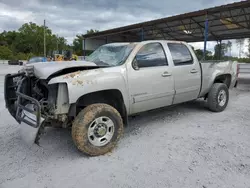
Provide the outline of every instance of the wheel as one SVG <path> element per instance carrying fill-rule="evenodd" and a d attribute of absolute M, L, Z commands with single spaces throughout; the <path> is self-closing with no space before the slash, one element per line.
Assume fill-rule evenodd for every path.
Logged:
<path fill-rule="evenodd" d="M 72 125 L 72 138 L 77 148 L 82 152 L 86 154 L 91 156 L 95 156 L 102 155 L 112 150 L 116 145 L 123 132 L 123 122 L 121 117 L 118 111 L 110 105 L 104 104 L 98 103 L 100 104 L 93 104 L 88 106 L 80 112 L 76 117 Z"/>
<path fill-rule="evenodd" d="M 226 107 L 228 103 L 229 99 L 229 93 L 228 88 L 225 84 L 221 83 L 214 83 L 208 95 L 208 107 L 211 111 L 215 112 L 219 112 L 223 111 Z"/>

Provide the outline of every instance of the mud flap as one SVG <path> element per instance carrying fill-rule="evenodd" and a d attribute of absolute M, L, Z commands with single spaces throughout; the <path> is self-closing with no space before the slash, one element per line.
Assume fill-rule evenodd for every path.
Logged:
<path fill-rule="evenodd" d="M 39 131 L 42 127 L 43 121 L 44 123 L 44 118 L 41 118 L 40 123 L 40 125 L 36 128 L 29 125 L 23 122 L 21 122 L 20 129 L 20 134 L 23 141 L 30 147 L 36 142 L 39 132 Z M 36 123 L 36 115 L 24 110 L 23 109 L 21 116 L 26 120 L 33 123 Z M 32 104 L 28 105 L 25 106 L 28 108 L 32 108 Z"/>

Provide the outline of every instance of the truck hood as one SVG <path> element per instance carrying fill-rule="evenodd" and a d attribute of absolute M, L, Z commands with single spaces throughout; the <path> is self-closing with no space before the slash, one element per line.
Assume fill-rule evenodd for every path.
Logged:
<path fill-rule="evenodd" d="M 33 74 L 38 78 L 42 79 L 46 79 L 54 75 L 58 76 L 61 75 L 66 74 L 71 72 L 75 72 L 79 70 L 85 70 L 89 68 L 98 68 L 98 67 L 95 63 L 86 61 L 57 61 L 53 62 L 42 62 L 29 64 L 25 66 L 24 70 L 28 70 L 32 69 Z"/>

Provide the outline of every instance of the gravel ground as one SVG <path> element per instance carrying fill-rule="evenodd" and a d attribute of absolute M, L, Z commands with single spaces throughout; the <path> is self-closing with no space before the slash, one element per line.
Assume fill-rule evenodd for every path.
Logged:
<path fill-rule="evenodd" d="M 103 156 L 89 158 L 83 155 L 74 147 L 69 130 L 57 129 L 48 129 L 46 134 L 42 137 L 40 147 L 35 145 L 29 150 L 20 138 L 19 126 L 4 108 L 3 89 L 3 72 L 15 72 L 16 68 L 0 65 L 0 75 L 0 120 L 0 188 L 7 188 L 17 187 L 22 188 L 34 187 L 39 188 L 58 188 L 95 187 L 110 188 L 129 187 L 133 188 L 140 187 L 174 187 L 178 188 L 183 187 L 191 188 L 195 187 L 206 188 L 216 187 L 223 188 L 235 187 L 240 188 L 250 187 L 250 103 L 249 86 L 245 75 L 241 76 L 243 81 L 238 88 L 230 91 L 230 101 L 226 110 L 221 113 L 212 113 L 205 109 L 203 100 L 196 101 L 142 114 L 130 120 L 130 125 L 125 129 L 125 133 L 118 146 L 113 152 Z"/>

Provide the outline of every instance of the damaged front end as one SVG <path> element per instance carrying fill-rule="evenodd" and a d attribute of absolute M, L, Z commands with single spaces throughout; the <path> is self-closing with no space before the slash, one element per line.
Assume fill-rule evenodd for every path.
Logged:
<path fill-rule="evenodd" d="M 16 120 L 20 124 L 21 134 L 23 138 L 29 145 L 32 143 L 38 143 L 39 135 L 44 127 L 54 122 L 61 125 L 67 123 L 67 113 L 69 108 L 67 92 L 67 88 L 66 84 L 54 84 L 48 85 L 48 80 L 36 78 L 34 74 L 33 76 L 32 70 L 27 69 L 23 70 L 16 74 L 9 74 L 5 76 L 5 87 L 4 91 L 6 107 L 10 113 Z"/>

